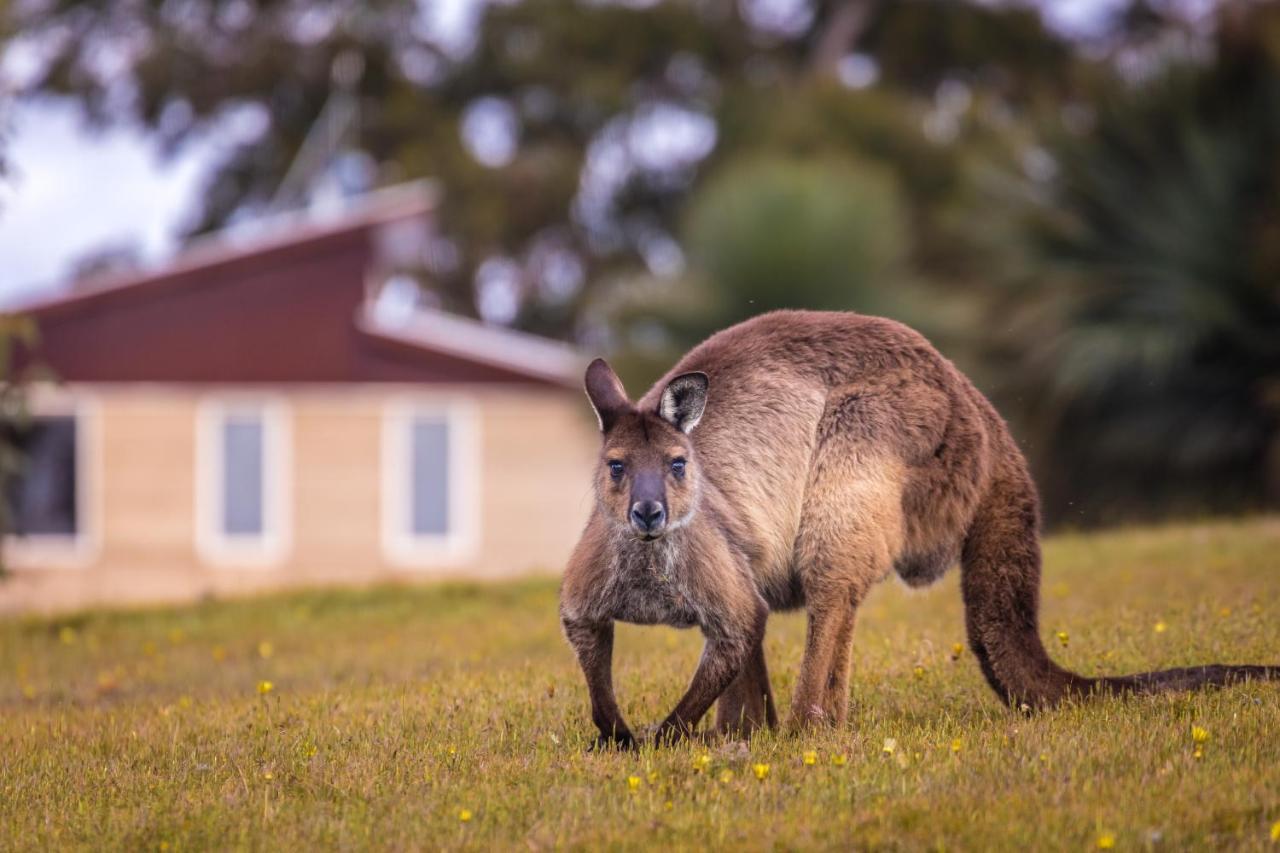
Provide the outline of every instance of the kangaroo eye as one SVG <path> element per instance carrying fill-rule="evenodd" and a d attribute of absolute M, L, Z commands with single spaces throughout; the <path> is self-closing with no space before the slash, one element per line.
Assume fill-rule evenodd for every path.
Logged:
<path fill-rule="evenodd" d="M 684 475 L 686 466 L 686 460 L 683 458 L 675 458 L 670 464 L 671 470 L 674 475 L 681 478 Z"/>
<path fill-rule="evenodd" d="M 624 470 L 623 463 L 617 460 L 608 462 L 608 466 L 610 471 L 611 476 L 615 481 L 621 478 Z"/>

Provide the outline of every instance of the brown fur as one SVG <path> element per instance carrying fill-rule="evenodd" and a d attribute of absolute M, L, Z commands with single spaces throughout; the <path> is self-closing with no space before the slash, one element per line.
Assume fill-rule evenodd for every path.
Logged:
<path fill-rule="evenodd" d="M 1037 618 L 1040 565 L 1038 501 L 1025 461 L 1002 420 L 981 393 L 919 334 L 891 320 L 843 313 L 777 312 L 758 317 L 717 334 L 694 349 L 634 405 L 606 363 L 596 360 L 587 372 L 587 392 L 600 417 L 604 444 L 596 480 L 597 506 L 565 572 L 560 605 L 565 632 L 582 664 L 602 742 L 635 743 L 613 697 L 610 662 L 614 621 L 700 627 L 707 641 L 686 695 L 656 731 L 659 740 L 686 736 L 718 698 L 717 728 L 744 731 L 777 722 L 761 643 L 769 610 L 806 607 L 809 629 L 791 711 L 792 726 L 845 720 L 854 613 L 872 586 L 895 571 L 906 583 L 924 586 L 960 562 L 969 642 L 991 687 L 1007 702 L 1038 708 L 1097 690 L 1145 692 L 1280 676 L 1280 668 L 1219 666 L 1092 680 L 1063 670 L 1049 658 L 1039 638 Z M 659 505 L 666 507 L 666 526 L 655 539 L 636 525 L 632 511 Z"/>

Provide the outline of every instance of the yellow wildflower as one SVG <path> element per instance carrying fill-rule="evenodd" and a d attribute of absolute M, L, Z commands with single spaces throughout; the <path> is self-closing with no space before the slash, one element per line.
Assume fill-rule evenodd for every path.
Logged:
<path fill-rule="evenodd" d="M 1097 839 L 1097 847 L 1100 849 L 1114 849 L 1116 841 L 1114 834 L 1107 832 L 1101 832 Z"/>
<path fill-rule="evenodd" d="M 274 648 L 272 643 L 268 641 L 261 641 L 258 645 L 257 649 L 261 658 L 266 659 L 272 657 L 274 653 Z"/>
<path fill-rule="evenodd" d="M 657 784 L 659 777 L 659 773 L 655 770 L 651 770 L 648 774 L 648 780 L 650 784 Z"/>
<path fill-rule="evenodd" d="M 757 779 L 762 781 L 767 778 L 770 769 L 770 765 L 765 763 L 758 763 L 753 765 L 753 771 Z"/>
<path fill-rule="evenodd" d="M 638 791 L 642 781 L 640 777 L 636 776 L 628 776 L 627 781 L 629 790 L 633 792 Z"/>
<path fill-rule="evenodd" d="M 37 689 L 31 684 L 27 683 L 22 685 L 21 690 L 23 697 L 28 700 L 32 700 L 36 698 L 37 694 Z"/>
<path fill-rule="evenodd" d="M 664 804 L 664 809 L 669 811 L 673 809 L 673 803 L 671 800 L 667 800 Z"/>
<path fill-rule="evenodd" d="M 951 751 L 957 754 L 961 751 L 963 744 L 962 740 L 959 738 L 954 738 L 951 744 Z"/>
<path fill-rule="evenodd" d="M 1059 630 L 1056 635 L 1062 647 L 1067 647 L 1069 643 L 1069 634 L 1064 630 Z"/>
<path fill-rule="evenodd" d="M 1280 820 L 1278 820 L 1270 826 L 1270 841 L 1280 843 Z"/>
<path fill-rule="evenodd" d="M 916 664 L 913 670 L 914 677 L 918 679 L 923 678 L 925 671 L 925 667 L 920 664 Z"/>
<path fill-rule="evenodd" d="M 964 644 L 957 642 L 952 645 L 951 656 L 951 660 L 958 660 L 963 655 L 964 649 Z"/>
<path fill-rule="evenodd" d="M 1232 612 L 1232 608 L 1228 606 L 1222 606 L 1219 611 L 1219 615 L 1224 618 L 1230 616 Z"/>
<path fill-rule="evenodd" d="M 1162 633 L 1166 632 L 1168 627 L 1165 621 L 1160 620 L 1155 623 L 1154 628 L 1154 633 Z"/>
<path fill-rule="evenodd" d="M 726 768 L 721 773 L 719 777 L 721 783 L 728 784 L 733 780 L 735 774 L 732 770 Z"/>
<path fill-rule="evenodd" d="M 710 767 L 712 760 L 710 754 L 704 753 L 694 758 L 693 765 L 696 772 L 702 772 Z"/>
<path fill-rule="evenodd" d="M 832 763 L 834 766 L 841 767 L 846 765 L 847 761 L 847 756 L 844 754 L 836 754 L 832 756 Z"/>
<path fill-rule="evenodd" d="M 1193 725 L 1191 731 L 1193 742 L 1197 744 L 1202 744 L 1207 742 L 1210 738 L 1209 732 L 1204 728 L 1197 725 Z"/>
<path fill-rule="evenodd" d="M 802 756 L 803 765 L 812 766 L 817 763 L 818 753 L 812 750 L 804 752 Z"/>
<path fill-rule="evenodd" d="M 459 811 L 458 816 L 459 820 L 464 823 L 471 822 L 473 815 L 469 809 L 464 808 Z"/>
<path fill-rule="evenodd" d="M 266 680 L 262 680 L 258 682 L 257 691 L 260 695 L 265 695 L 271 692 L 274 688 L 273 682 Z"/>
<path fill-rule="evenodd" d="M 882 748 L 882 753 L 886 755 L 893 755 L 897 749 L 897 742 L 895 738 L 890 737 L 885 739 Z"/>

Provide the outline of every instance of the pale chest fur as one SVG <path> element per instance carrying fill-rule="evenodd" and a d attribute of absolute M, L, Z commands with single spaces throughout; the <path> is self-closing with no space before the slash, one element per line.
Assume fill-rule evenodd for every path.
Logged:
<path fill-rule="evenodd" d="M 663 539 L 649 544 L 629 543 L 615 550 L 611 558 L 600 602 L 613 620 L 645 625 L 663 624 L 678 627 L 692 627 L 700 622 L 699 609 L 691 599 L 677 544 Z"/>

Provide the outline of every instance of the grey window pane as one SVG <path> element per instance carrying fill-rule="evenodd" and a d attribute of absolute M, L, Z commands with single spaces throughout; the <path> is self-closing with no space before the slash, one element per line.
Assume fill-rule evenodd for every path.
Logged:
<path fill-rule="evenodd" d="M 7 437 L 19 455 L 18 468 L 4 483 L 4 497 L 8 502 L 13 532 L 18 535 L 74 535 L 77 531 L 77 509 L 76 422 L 74 417 L 36 417 L 21 426 L 6 426 Z"/>
<path fill-rule="evenodd" d="M 447 423 L 440 419 L 416 418 L 412 421 L 411 501 L 411 521 L 413 535 L 441 535 L 448 532 L 450 523 L 448 502 L 449 464 L 449 435 Z"/>
<path fill-rule="evenodd" d="M 228 535 L 261 535 L 264 531 L 264 469 L 263 424 L 259 418 L 239 416 L 227 419 L 223 426 L 223 530 Z"/>

